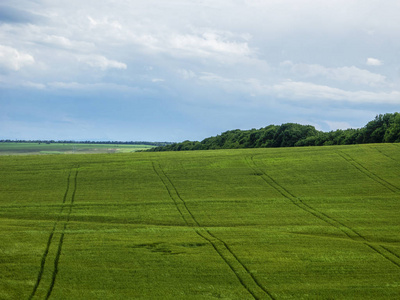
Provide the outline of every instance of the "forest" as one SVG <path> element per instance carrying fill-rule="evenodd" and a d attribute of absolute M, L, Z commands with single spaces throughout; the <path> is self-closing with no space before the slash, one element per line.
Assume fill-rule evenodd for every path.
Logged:
<path fill-rule="evenodd" d="M 345 145 L 356 144 L 379 143 L 395 143 L 400 142 L 400 114 L 396 112 L 377 115 L 374 120 L 370 121 L 363 128 L 340 130 L 325 132 L 316 130 L 314 126 L 308 125 L 302 125 L 295 123 L 287 123 L 280 125 L 270 125 L 261 129 L 241 130 L 237 129 L 228 131 L 216 136 L 207 138 L 201 141 L 188 141 L 152 148 L 145 151 L 175 151 L 198 150 L 225 149 L 248 148 L 296 147 L 301 146 Z"/>

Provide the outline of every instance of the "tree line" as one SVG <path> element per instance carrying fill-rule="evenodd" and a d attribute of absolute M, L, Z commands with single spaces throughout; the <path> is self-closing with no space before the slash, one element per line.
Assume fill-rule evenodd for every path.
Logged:
<path fill-rule="evenodd" d="M 4 140 L 0 140 L 0 144 L 1 142 L 14 143 L 27 143 L 48 144 L 111 144 L 116 145 L 114 144 L 120 145 L 118 144 L 125 145 L 142 145 L 159 146 L 163 146 L 168 145 L 173 143 L 169 142 L 158 142 L 136 141 L 85 141 L 63 140 L 20 140 L 2 139 Z"/>
<path fill-rule="evenodd" d="M 197 150 L 224 149 L 249 148 L 285 147 L 308 146 L 337 145 L 343 145 L 373 143 L 395 143 L 400 142 L 400 113 L 394 113 L 380 114 L 362 128 L 341 130 L 326 132 L 316 130 L 314 126 L 308 125 L 302 125 L 294 123 L 287 123 L 280 125 L 270 125 L 261 129 L 241 130 L 237 129 L 228 131 L 216 136 L 207 138 L 201 141 L 186 141 L 153 148 L 145 151 L 174 151 Z"/>

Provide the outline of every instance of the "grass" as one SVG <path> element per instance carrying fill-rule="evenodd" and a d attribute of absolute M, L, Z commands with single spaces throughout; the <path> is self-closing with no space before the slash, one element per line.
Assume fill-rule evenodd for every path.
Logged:
<path fill-rule="evenodd" d="M 111 153 L 128 153 L 140 150 L 145 150 L 154 147 L 150 145 L 122 144 L 92 144 L 70 143 L 63 144 L 61 143 L 52 143 L 48 144 L 44 143 L 26 143 L 6 142 L 2 142 L 0 145 L 0 155 L 13 155 L 20 154 L 18 155 L 37 154 L 88 154 Z"/>
<path fill-rule="evenodd" d="M 9 299 L 317 299 L 396 299 L 400 293 L 400 175 L 400 147 L 396 144 L 327 147 L 229 150 L 209 151 L 78 155 L 0 156 L 0 298 Z"/>

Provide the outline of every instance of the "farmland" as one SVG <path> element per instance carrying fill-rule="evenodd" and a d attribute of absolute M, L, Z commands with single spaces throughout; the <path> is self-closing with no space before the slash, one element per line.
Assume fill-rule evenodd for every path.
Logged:
<path fill-rule="evenodd" d="M 131 144 L 101 144 L 79 143 L 27 143 L 5 142 L 0 142 L 0 155 L 10 155 L 45 154 L 84 154 L 111 153 L 125 153 L 148 149 L 154 147 L 149 145 Z"/>
<path fill-rule="evenodd" d="M 400 296 L 400 144 L 370 144 L 368 145 L 226 150 L 182 152 L 128 153 L 81 155 L 52 155 L 0 156 L 0 299 L 394 299 Z"/>

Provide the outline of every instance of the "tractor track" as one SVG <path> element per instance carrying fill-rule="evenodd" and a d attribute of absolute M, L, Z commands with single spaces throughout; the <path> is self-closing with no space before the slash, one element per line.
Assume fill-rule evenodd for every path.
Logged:
<path fill-rule="evenodd" d="M 392 184 L 369 170 L 361 164 L 355 160 L 348 154 L 345 153 L 341 151 L 337 151 L 337 154 L 362 173 L 374 181 L 381 185 L 385 187 L 394 193 L 396 193 L 400 192 L 400 188 Z"/>
<path fill-rule="evenodd" d="M 383 248 L 388 252 L 395 256 L 400 260 L 400 255 L 399 255 L 386 247 L 382 245 L 380 246 Z"/>
<path fill-rule="evenodd" d="M 153 161 L 152 165 L 154 171 L 160 179 L 168 193 L 170 198 L 174 203 L 179 213 L 187 226 L 192 227 L 196 234 L 209 243 L 216 252 L 235 275 L 242 286 L 252 295 L 254 299 L 275 299 L 271 293 L 260 284 L 260 283 L 252 273 L 224 241 L 213 234 L 206 228 L 202 227 L 188 207 L 186 201 L 181 196 L 173 183 L 163 170 L 160 164 L 156 165 Z"/>
<path fill-rule="evenodd" d="M 388 257 L 388 253 L 392 255 L 397 257 L 397 255 L 393 255 L 393 252 L 392 251 L 388 251 L 387 248 L 380 245 L 377 246 L 370 243 L 366 241 L 364 244 L 379 254 L 384 258 L 388 260 L 400 268 L 400 263 L 399 263 L 394 260 L 389 256 Z M 382 250 L 383 248 L 383 252 Z"/>
<path fill-rule="evenodd" d="M 335 227 L 344 233 L 348 237 L 354 241 L 361 242 L 375 252 L 396 266 L 400 267 L 399 259 L 400 262 L 399 256 L 389 250 L 385 247 L 381 245 L 374 245 L 370 242 L 362 235 L 358 232 L 349 226 L 322 212 L 314 208 L 299 198 L 294 195 L 281 185 L 269 175 L 262 169 L 258 167 L 251 155 L 250 159 L 251 163 L 246 157 L 247 164 L 257 173 L 262 174 L 261 178 L 270 186 L 286 198 L 293 204 L 317 218 L 330 225 Z"/>
<path fill-rule="evenodd" d="M 55 223 L 54 224 L 51 232 L 50 233 L 46 247 L 41 260 L 40 268 L 37 279 L 29 299 L 32 299 L 35 295 L 38 287 L 41 281 L 47 257 L 51 244 L 57 225 L 60 220 L 63 211 L 70 185 L 70 181 L 71 171 L 70 171 L 67 178 L 67 185 L 66 190 L 63 197 L 63 205 L 62 205 L 58 216 Z"/>
<path fill-rule="evenodd" d="M 248 164 L 255 172 L 262 173 L 261 177 L 267 184 L 273 188 L 283 196 L 292 202 L 296 206 L 308 213 L 328 224 L 333 226 L 339 229 L 343 233 L 351 239 L 355 239 L 362 238 L 360 234 L 342 223 L 305 203 L 304 201 L 298 198 L 281 185 L 274 179 L 264 171 L 257 166 L 252 157 L 250 157 L 251 163 L 247 160 L 246 160 Z"/>
<path fill-rule="evenodd" d="M 388 155 L 382 151 L 377 147 L 370 147 L 375 150 L 384 156 L 392 160 L 398 164 L 399 164 L 399 161 Z"/>
<path fill-rule="evenodd" d="M 70 171 L 67 178 L 67 186 L 64 195 L 61 208 L 57 219 L 54 224 L 51 232 L 49 236 L 47 244 L 41 260 L 40 268 L 36 282 L 32 291 L 28 299 L 33 299 L 34 296 L 37 295 L 37 291 L 42 282 L 44 284 L 42 280 L 44 272 L 50 249 L 53 244 L 53 240 L 55 237 L 56 232 L 56 228 L 60 225 L 61 220 L 63 217 L 64 207 L 68 204 L 69 208 L 66 218 L 62 227 L 62 231 L 57 246 L 57 251 L 54 259 L 53 266 L 53 270 L 50 285 L 47 291 L 45 299 L 49 299 L 53 290 L 57 275 L 58 271 L 58 266 L 65 234 L 68 222 L 69 222 L 73 204 L 74 204 L 76 191 L 77 187 L 77 180 L 79 165 L 76 169 L 75 174 L 73 180 L 73 189 L 70 201 L 66 205 L 71 186 L 71 178 L 72 168 Z"/>
<path fill-rule="evenodd" d="M 66 221 L 65 221 L 58 245 L 57 252 L 54 262 L 54 266 L 53 270 L 51 283 L 47 293 L 46 296 L 46 300 L 50 297 L 53 290 L 58 272 L 58 266 L 64 240 L 65 233 L 67 226 L 68 222 L 69 222 L 73 204 L 74 204 L 76 191 L 77 187 L 77 181 L 78 171 L 79 166 L 76 170 L 74 178 L 74 187 L 72 195 L 68 213 Z"/>

